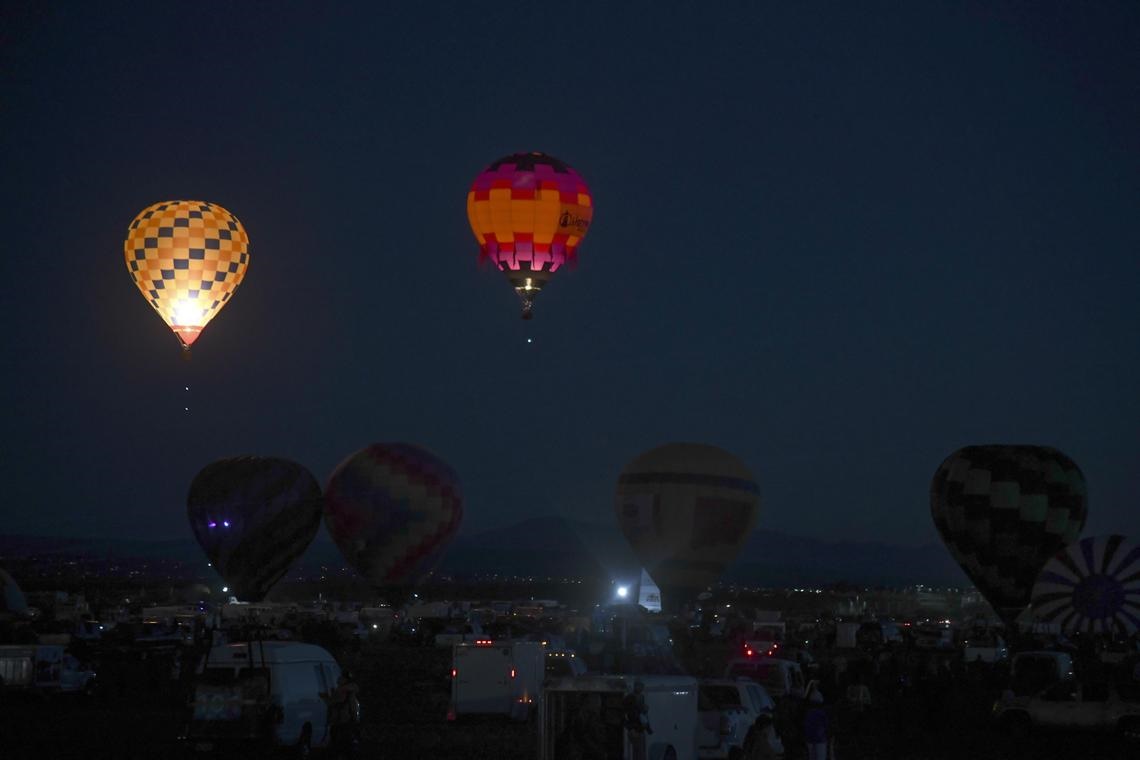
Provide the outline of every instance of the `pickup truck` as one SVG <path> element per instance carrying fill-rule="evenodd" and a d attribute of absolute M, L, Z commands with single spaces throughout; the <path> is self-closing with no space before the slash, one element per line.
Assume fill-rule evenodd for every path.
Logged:
<path fill-rule="evenodd" d="M 703 759 L 722 758 L 737 760 L 748 755 L 758 737 L 752 730 L 757 719 L 763 712 L 773 717 L 777 706 L 762 686 L 747 678 L 730 679 L 706 679 L 700 681 L 698 706 L 701 722 L 698 739 L 698 757 Z M 760 740 L 769 741 L 769 753 L 783 755 L 783 744 L 774 732 L 760 735 Z"/>
<path fill-rule="evenodd" d="M 1083 683 L 1067 680 L 1054 684 L 1045 690 L 1030 696 L 1015 697 L 1009 692 L 994 704 L 993 715 L 999 726 L 1014 734 L 1024 735 L 1034 728 L 1079 729 L 1098 731 L 1116 731 L 1131 742 L 1140 742 L 1140 703 L 1122 699 L 1115 687 L 1108 683 Z"/>

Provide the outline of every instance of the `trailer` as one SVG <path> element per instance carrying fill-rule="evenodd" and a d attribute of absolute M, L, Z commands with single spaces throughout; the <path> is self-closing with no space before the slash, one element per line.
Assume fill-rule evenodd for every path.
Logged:
<path fill-rule="evenodd" d="M 543 689 L 539 716 L 539 760 L 558 760 L 577 755 L 573 744 L 583 712 L 597 710 L 598 738 L 603 744 L 596 756 L 608 760 L 636 760 L 625 728 L 625 702 L 638 681 L 644 685 L 644 696 L 651 733 L 647 734 L 646 757 L 655 759 L 696 760 L 701 721 L 698 710 L 698 684 L 694 677 L 675 675 L 583 675 L 549 680 Z"/>
<path fill-rule="evenodd" d="M 480 639 L 473 643 L 454 644 L 451 677 L 451 704 L 448 715 L 451 720 L 467 715 L 500 715 L 522 720 L 527 718 L 540 692 L 545 671 L 544 650 L 540 642 L 524 641 L 497 642 L 490 639 Z"/>

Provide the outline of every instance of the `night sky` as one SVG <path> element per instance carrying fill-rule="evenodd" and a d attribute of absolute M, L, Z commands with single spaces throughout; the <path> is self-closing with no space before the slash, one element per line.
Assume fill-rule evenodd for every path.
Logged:
<path fill-rule="evenodd" d="M 612 522 L 615 478 L 629 458 L 662 442 L 685 439 L 721 445 L 748 462 L 763 488 L 759 526 L 812 537 L 909 543 L 936 540 L 928 503 L 929 480 L 944 456 L 967 443 L 1036 443 L 1060 447 L 1081 465 L 1090 487 L 1087 533 L 1140 534 L 1140 3 L 787 3 L 437 4 L 145 3 L 5 3 L 0 20 L 0 154 L 3 234 L 3 533 L 189 538 L 184 499 L 191 479 L 210 460 L 247 453 L 295 458 L 324 482 L 340 459 L 372 441 L 410 441 L 434 451 L 459 471 L 466 493 L 465 533 L 550 514 Z M 517 299 L 501 273 L 480 265 L 464 207 L 469 183 L 492 159 L 530 149 L 548 152 L 577 168 L 592 189 L 597 211 L 576 269 L 560 271 L 538 300 L 534 322 L 519 320 Z M 170 199 L 212 200 L 238 215 L 250 235 L 251 264 L 243 285 L 183 362 L 177 340 L 135 289 L 122 260 L 126 226 L 147 204 Z"/>

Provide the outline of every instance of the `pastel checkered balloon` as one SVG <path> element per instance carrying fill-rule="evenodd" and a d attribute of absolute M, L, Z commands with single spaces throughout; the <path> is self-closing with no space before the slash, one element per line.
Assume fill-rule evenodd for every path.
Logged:
<path fill-rule="evenodd" d="M 148 302 L 176 335 L 185 349 L 189 349 L 207 324 L 228 302 L 244 278 L 249 263 L 248 236 L 235 216 L 219 205 L 206 202 L 177 200 L 158 203 L 143 210 L 131 223 L 124 244 L 125 262 L 133 281 Z"/>
<path fill-rule="evenodd" d="M 458 477 L 449 465 L 422 448 L 404 443 L 376 443 L 356 452 L 338 466 L 329 479 L 325 493 L 325 526 L 349 564 L 376 589 L 406 589 L 413 586 L 434 568 L 460 526 L 463 512 L 463 501 Z"/>

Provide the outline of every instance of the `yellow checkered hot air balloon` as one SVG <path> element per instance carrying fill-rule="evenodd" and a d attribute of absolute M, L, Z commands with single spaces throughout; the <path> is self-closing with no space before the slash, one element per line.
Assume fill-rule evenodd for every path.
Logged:
<path fill-rule="evenodd" d="M 131 223 L 124 245 L 125 261 L 135 285 L 179 339 L 184 349 L 189 349 L 206 325 L 230 299 L 243 279 L 249 263 L 248 236 L 237 218 L 221 206 L 209 202 L 176 200 L 157 203 L 143 210 Z"/>

